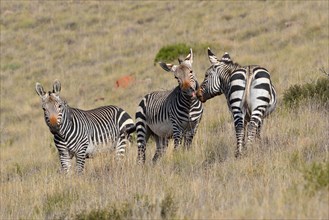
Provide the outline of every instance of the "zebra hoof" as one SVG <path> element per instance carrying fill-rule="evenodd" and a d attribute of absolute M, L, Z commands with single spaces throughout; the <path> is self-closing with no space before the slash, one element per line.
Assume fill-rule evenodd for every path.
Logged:
<path fill-rule="evenodd" d="M 144 165 L 145 163 L 145 159 L 142 159 L 138 158 L 137 160 L 137 164 L 140 165 Z"/>
<path fill-rule="evenodd" d="M 156 165 L 158 160 L 158 157 L 155 158 L 155 156 L 152 160 L 153 165 Z"/>
<path fill-rule="evenodd" d="M 235 156 L 236 159 L 238 159 L 242 158 L 242 153 L 240 151 L 236 151 Z"/>

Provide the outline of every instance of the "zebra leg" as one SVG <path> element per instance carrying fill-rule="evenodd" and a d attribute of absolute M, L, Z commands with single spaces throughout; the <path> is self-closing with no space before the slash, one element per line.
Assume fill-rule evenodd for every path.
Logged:
<path fill-rule="evenodd" d="M 59 157 L 61 165 L 61 168 L 63 172 L 68 173 L 70 169 L 71 165 L 71 161 L 72 157 L 68 151 L 69 150 L 63 149 L 61 150 L 59 150 Z"/>
<path fill-rule="evenodd" d="M 191 147 L 193 139 L 195 132 L 194 130 L 190 130 L 186 132 L 184 136 L 184 149 L 189 150 Z"/>
<path fill-rule="evenodd" d="M 183 132 L 178 126 L 175 122 L 176 121 L 171 122 L 173 123 L 173 132 L 174 146 L 174 150 L 177 150 L 181 144 L 182 142 Z"/>
<path fill-rule="evenodd" d="M 80 175 L 83 172 L 85 163 L 86 155 L 86 151 L 88 144 L 87 145 L 83 145 L 78 148 L 79 150 L 76 154 L 76 159 L 77 171 Z"/>
<path fill-rule="evenodd" d="M 193 136 L 192 132 L 187 132 L 184 137 L 184 145 L 183 143 L 184 149 L 188 150 L 189 149 L 190 149 L 192 142 L 194 134 Z"/>
<path fill-rule="evenodd" d="M 125 132 L 123 132 L 121 133 L 116 145 L 116 155 L 118 159 L 122 159 L 125 155 L 126 147 L 129 141 L 128 138 L 129 135 Z"/>
<path fill-rule="evenodd" d="M 257 128 L 256 131 L 256 136 L 255 136 L 257 140 L 259 140 L 260 142 L 261 138 L 261 131 L 262 123 L 259 123 Z"/>
<path fill-rule="evenodd" d="M 235 128 L 237 143 L 237 147 L 235 155 L 236 158 L 238 158 L 242 156 L 242 152 L 244 145 L 244 140 L 245 134 L 244 129 L 245 131 L 243 120 L 242 118 L 238 118 L 235 122 Z"/>
<path fill-rule="evenodd" d="M 168 139 L 165 137 L 163 137 L 155 136 L 156 144 L 156 151 L 152 160 L 154 164 L 155 164 L 158 159 L 165 153 L 168 145 Z"/>
<path fill-rule="evenodd" d="M 180 146 L 182 142 L 182 132 L 176 132 L 176 134 L 175 132 L 173 136 L 174 140 L 174 150 L 177 150 Z"/>
<path fill-rule="evenodd" d="M 248 125 L 247 134 L 247 144 L 248 146 L 253 142 L 255 138 L 257 133 L 261 131 L 258 131 L 259 128 L 260 130 L 261 124 L 261 123 L 258 118 L 252 117 L 251 116 L 251 120 Z"/>
<path fill-rule="evenodd" d="M 139 164 L 145 163 L 146 157 L 146 152 L 145 154 L 146 148 L 146 144 L 151 134 L 151 132 L 147 125 L 143 123 L 139 124 L 138 124 L 136 129 L 137 133 L 137 137 L 138 155 L 137 160 Z"/>
<path fill-rule="evenodd" d="M 192 143 L 194 136 L 196 133 L 200 120 L 196 121 L 198 122 L 194 122 L 194 124 L 190 125 L 190 126 L 189 130 L 185 133 L 184 138 L 184 148 L 188 150 L 189 149 L 191 148 Z"/>

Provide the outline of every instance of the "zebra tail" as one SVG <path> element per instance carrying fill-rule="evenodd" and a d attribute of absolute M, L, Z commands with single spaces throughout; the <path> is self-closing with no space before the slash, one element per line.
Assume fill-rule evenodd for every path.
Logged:
<path fill-rule="evenodd" d="M 127 134 L 127 136 L 130 136 L 131 133 L 135 132 L 136 128 L 136 127 L 132 119 L 128 113 L 124 111 L 122 111 L 120 117 L 119 122 L 120 128 L 120 132 L 123 133 Z"/>
<path fill-rule="evenodd" d="M 126 131 L 125 132 L 129 135 L 135 132 L 136 130 L 136 126 L 133 124 L 129 124 L 125 127 Z"/>
<path fill-rule="evenodd" d="M 246 81 L 245 90 L 242 98 L 242 102 L 244 114 L 245 114 L 250 110 L 249 107 L 250 107 L 249 104 L 250 94 L 252 79 L 252 77 L 247 71 L 246 76 Z"/>

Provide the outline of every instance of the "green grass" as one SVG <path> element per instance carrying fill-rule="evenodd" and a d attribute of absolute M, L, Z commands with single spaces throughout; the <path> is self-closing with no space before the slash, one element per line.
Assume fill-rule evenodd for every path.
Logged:
<path fill-rule="evenodd" d="M 329 115 L 328 107 L 312 96 L 328 89 L 321 68 L 328 72 L 329 47 L 328 1 L 163 1 L 123 2 L 1 1 L 0 8 L 0 45 L 1 49 L 0 70 L 1 95 L 0 104 L 0 198 L 0 219 L 57 219 L 61 218 L 84 219 L 241 219 L 329 219 L 328 158 Z M 235 141 L 233 122 L 224 97 L 217 97 L 205 103 L 205 111 L 191 150 L 174 152 L 171 141 L 167 153 L 154 167 L 151 161 L 156 145 L 151 139 L 147 147 L 147 160 L 144 167 L 136 166 L 137 150 L 135 139 L 128 150 L 126 160 L 118 164 L 112 154 L 101 154 L 87 161 L 84 175 L 63 175 L 58 172 L 60 166 L 56 149 L 49 130 L 45 124 L 39 98 L 34 90 L 36 81 L 41 83 L 49 91 L 55 78 L 62 82 L 62 93 L 70 106 L 85 109 L 111 104 L 118 105 L 134 116 L 138 103 L 146 93 L 157 90 L 171 89 L 178 84 L 173 76 L 162 70 L 154 61 L 161 49 L 178 44 L 188 50 L 172 54 L 171 61 L 176 64 L 179 56 L 185 57 L 190 46 L 194 53 L 193 69 L 199 81 L 203 80 L 205 71 L 210 65 L 207 55 L 207 46 L 218 56 L 228 52 L 233 60 L 243 65 L 258 64 L 267 68 L 278 93 L 278 106 L 274 113 L 265 120 L 262 132 L 262 140 L 249 149 L 247 157 L 238 160 L 234 159 Z M 125 75 L 133 76 L 137 81 L 127 88 L 116 88 L 115 81 Z M 286 96 L 293 102 L 300 104 L 285 108 Z"/>

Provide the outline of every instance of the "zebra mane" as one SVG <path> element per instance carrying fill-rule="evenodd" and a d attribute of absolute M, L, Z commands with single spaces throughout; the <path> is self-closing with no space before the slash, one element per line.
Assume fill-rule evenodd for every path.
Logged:
<path fill-rule="evenodd" d="M 222 62 L 228 65 L 230 65 L 231 69 L 234 70 L 242 66 L 239 63 L 235 62 L 232 60 L 227 52 L 225 52 L 225 53 L 221 59 L 220 62 Z"/>
<path fill-rule="evenodd" d="M 231 63 L 232 67 L 234 70 L 238 68 L 243 67 L 238 63 L 236 63 L 232 61 Z"/>
<path fill-rule="evenodd" d="M 64 105 L 65 107 L 70 108 L 68 104 L 66 99 L 59 95 L 57 95 L 53 92 L 52 91 L 48 91 L 49 98 L 53 100 L 54 99 L 51 95 L 51 94 L 55 94 L 57 96 L 56 101 L 60 100 Z"/>

